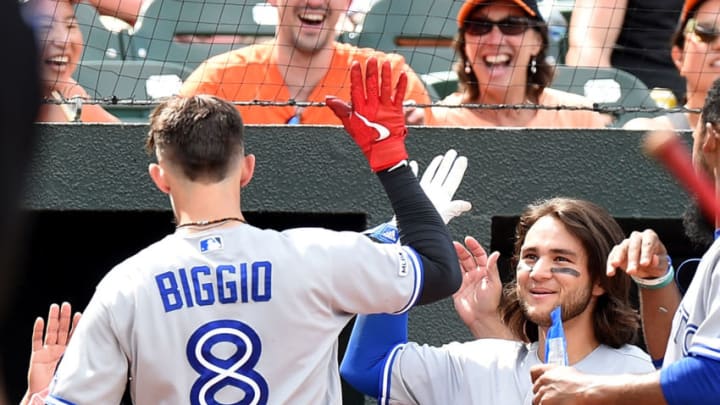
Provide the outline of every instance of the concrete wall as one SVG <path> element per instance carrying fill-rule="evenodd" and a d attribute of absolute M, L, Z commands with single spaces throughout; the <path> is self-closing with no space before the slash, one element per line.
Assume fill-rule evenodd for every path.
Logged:
<path fill-rule="evenodd" d="M 563 195 L 589 199 L 609 209 L 617 217 L 661 218 L 679 217 L 687 200 L 686 195 L 662 167 L 643 155 L 640 147 L 643 133 L 618 130 L 550 130 L 411 128 L 407 143 L 410 156 L 418 161 L 422 171 L 434 156 L 452 147 L 469 158 L 469 168 L 456 197 L 472 201 L 473 211 L 450 224 L 455 238 L 470 234 L 489 244 L 491 218 L 495 215 L 518 215 L 527 203 L 539 198 Z M 389 204 L 377 180 L 367 167 L 362 155 L 342 129 L 331 127 L 254 126 L 247 128 L 247 150 L 257 156 L 256 176 L 243 193 L 243 209 L 249 212 L 359 213 L 367 215 L 368 224 L 376 224 L 391 217 Z M 169 211 L 168 199 L 152 187 L 146 169 L 149 159 L 143 152 L 146 125 L 42 125 L 38 157 L 32 167 L 26 207 L 33 211 Z M 413 312 L 411 334 L 418 339 L 434 343 L 467 337 L 447 301 Z"/>

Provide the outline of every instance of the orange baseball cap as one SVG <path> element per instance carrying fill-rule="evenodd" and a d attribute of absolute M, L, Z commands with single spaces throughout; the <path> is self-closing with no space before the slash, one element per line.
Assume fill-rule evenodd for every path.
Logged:
<path fill-rule="evenodd" d="M 462 6 L 457 16 L 458 27 L 462 28 L 469 15 L 475 7 L 484 3 L 486 3 L 490 0 L 466 0 Z M 537 1 L 533 0 L 511 0 L 526 12 L 531 17 L 538 19 L 542 19 L 542 18 L 537 5 Z"/>

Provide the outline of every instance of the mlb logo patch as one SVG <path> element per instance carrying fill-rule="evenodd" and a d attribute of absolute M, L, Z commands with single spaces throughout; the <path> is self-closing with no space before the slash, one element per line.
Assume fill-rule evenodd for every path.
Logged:
<path fill-rule="evenodd" d="M 223 242 L 221 236 L 213 236 L 200 240 L 199 245 L 201 252 L 209 252 L 219 250 L 223 248 Z"/>

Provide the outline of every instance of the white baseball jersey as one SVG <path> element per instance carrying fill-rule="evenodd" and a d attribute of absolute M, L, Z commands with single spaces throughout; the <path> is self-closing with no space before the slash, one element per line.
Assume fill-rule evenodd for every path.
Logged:
<path fill-rule="evenodd" d="M 380 404 L 532 404 L 533 394 L 529 368 L 541 363 L 537 353 L 538 342 L 528 345 L 518 341 L 495 339 L 480 339 L 471 342 L 461 343 L 452 343 L 439 347 L 409 343 L 397 346 L 385 364 Z M 650 357 L 637 346 L 627 345 L 617 349 L 602 345 L 573 366 L 581 372 L 600 374 L 646 373 L 654 370 Z"/>
<path fill-rule="evenodd" d="M 720 241 L 716 240 L 709 250 L 705 253 L 673 319 L 670 337 L 664 358 L 663 364 L 668 365 L 688 355 L 699 355 L 720 361 Z"/>
<path fill-rule="evenodd" d="M 341 404 L 337 337 L 354 313 L 403 312 L 415 302 L 421 289 L 422 271 L 418 255 L 413 249 L 393 244 L 378 244 L 357 233 L 308 228 L 279 232 L 244 225 L 193 233 L 179 231 L 150 246 L 112 269 L 99 284 L 67 349 L 51 386 L 48 404 L 118 404 L 130 376 L 130 389 L 134 405 L 187 404 Z"/>

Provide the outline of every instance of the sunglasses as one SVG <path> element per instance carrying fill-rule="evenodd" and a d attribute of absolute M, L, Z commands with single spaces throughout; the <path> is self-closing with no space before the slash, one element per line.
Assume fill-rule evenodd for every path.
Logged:
<path fill-rule="evenodd" d="M 508 17 L 499 21 L 494 21 L 486 19 L 470 20 L 466 21 L 463 28 L 466 33 L 477 36 L 485 35 L 491 32 L 494 26 L 497 26 L 503 35 L 511 35 L 513 36 L 522 34 L 534 25 L 528 18 L 520 17 Z"/>
<path fill-rule="evenodd" d="M 685 33 L 692 35 L 691 38 L 695 38 L 701 42 L 708 44 L 712 43 L 720 37 L 720 31 L 701 25 L 694 19 L 690 19 L 687 23 Z"/>

